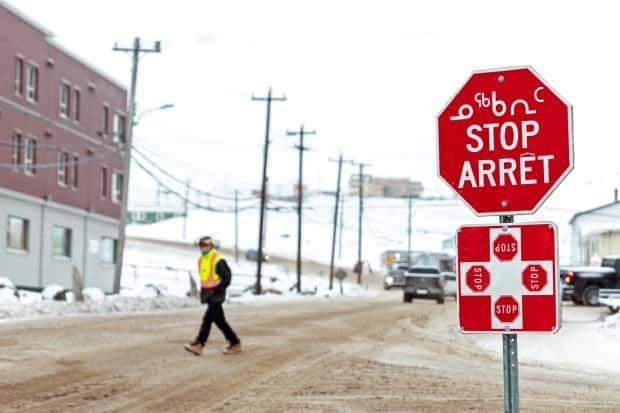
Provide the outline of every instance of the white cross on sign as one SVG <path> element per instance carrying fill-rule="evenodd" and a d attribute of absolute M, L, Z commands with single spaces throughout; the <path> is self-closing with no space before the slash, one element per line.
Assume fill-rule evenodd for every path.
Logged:
<path fill-rule="evenodd" d="M 552 332 L 558 327 L 557 318 L 559 304 L 557 298 L 556 254 L 549 253 L 557 248 L 555 227 L 548 224 L 528 224 L 516 225 L 512 224 L 503 226 L 473 226 L 460 228 L 457 240 L 459 279 L 458 298 L 461 329 L 466 332 L 480 332 L 501 331 L 505 332 L 550 331 L 549 325 L 553 324 Z M 537 250 L 539 242 L 543 246 L 541 251 Z M 548 245 L 549 237 L 554 245 Z"/>

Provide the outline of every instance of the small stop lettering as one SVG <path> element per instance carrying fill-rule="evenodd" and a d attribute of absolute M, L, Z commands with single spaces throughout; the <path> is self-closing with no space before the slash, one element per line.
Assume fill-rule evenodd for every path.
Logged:
<path fill-rule="evenodd" d="M 540 285 L 539 283 L 540 279 L 540 275 L 537 271 L 537 267 L 533 267 L 530 271 L 529 280 L 530 278 L 530 286 L 532 290 L 538 290 L 540 289 Z"/>
<path fill-rule="evenodd" d="M 500 242 L 496 243 L 495 248 L 495 252 L 497 253 L 512 252 L 516 252 L 517 250 L 517 243 L 512 241 L 507 241 L 509 242 L 503 241 L 505 242 Z"/>
<path fill-rule="evenodd" d="M 483 282 L 482 266 L 478 266 L 474 267 L 473 276 L 473 281 L 474 287 L 475 289 L 480 291 L 484 289 Z"/>
<path fill-rule="evenodd" d="M 500 315 L 501 314 L 511 315 L 512 314 L 518 314 L 518 305 L 514 304 L 496 304 L 496 314 Z"/>

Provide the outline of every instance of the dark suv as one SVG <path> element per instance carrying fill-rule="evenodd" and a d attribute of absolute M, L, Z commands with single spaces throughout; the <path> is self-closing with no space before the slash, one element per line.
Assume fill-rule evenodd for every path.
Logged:
<path fill-rule="evenodd" d="M 403 301 L 408 303 L 412 302 L 413 298 L 426 298 L 435 299 L 439 305 L 444 303 L 444 287 L 442 278 L 441 278 L 439 269 L 434 267 L 412 267 L 405 275 L 405 283 L 403 297 Z"/>

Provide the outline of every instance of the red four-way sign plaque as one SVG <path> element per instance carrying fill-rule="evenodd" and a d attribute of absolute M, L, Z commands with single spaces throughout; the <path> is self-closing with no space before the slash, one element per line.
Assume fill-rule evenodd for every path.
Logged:
<path fill-rule="evenodd" d="M 560 300 L 557 255 L 557 229 L 553 223 L 539 223 L 462 226 L 457 233 L 457 262 L 458 282 L 457 295 L 459 324 L 461 331 L 469 333 L 487 333 L 491 332 L 514 333 L 541 333 L 556 332 L 560 327 L 559 310 Z"/>
<path fill-rule="evenodd" d="M 478 215 L 508 215 L 534 213 L 573 168 L 572 107 L 558 94 L 530 67 L 519 67 L 475 72 L 441 112 L 438 117 L 438 168 L 440 177 L 451 186 L 467 205 Z"/>

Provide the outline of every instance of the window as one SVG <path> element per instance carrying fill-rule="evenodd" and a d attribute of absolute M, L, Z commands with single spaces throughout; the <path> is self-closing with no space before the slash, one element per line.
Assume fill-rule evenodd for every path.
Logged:
<path fill-rule="evenodd" d="M 52 252 L 54 257 L 62 257 L 71 258 L 71 244 L 72 230 L 68 228 L 58 226 L 54 226 L 52 232 Z"/>
<path fill-rule="evenodd" d="M 108 184 L 107 169 L 104 167 L 102 167 L 100 177 L 101 175 L 101 196 L 102 198 L 106 198 L 108 194 Z"/>
<path fill-rule="evenodd" d="M 69 154 L 63 151 L 59 151 L 57 161 L 57 181 L 59 185 L 64 186 L 68 186 L 69 176 Z"/>
<path fill-rule="evenodd" d="M 108 133 L 109 135 L 109 107 L 106 105 L 104 105 L 103 110 L 103 134 L 107 135 Z"/>
<path fill-rule="evenodd" d="M 78 89 L 74 89 L 73 100 L 72 99 L 73 109 L 73 116 L 75 121 L 79 123 L 80 117 L 80 92 Z"/>
<path fill-rule="evenodd" d="M 599 239 L 591 239 L 590 242 L 590 253 L 591 257 L 598 257 L 600 254 L 600 243 Z"/>
<path fill-rule="evenodd" d="M 13 249 L 27 251 L 28 247 L 29 221 L 23 218 L 9 215 L 8 217 L 7 238 L 7 247 Z"/>
<path fill-rule="evenodd" d="M 122 201 L 123 197 L 123 175 L 114 171 L 112 174 L 112 200 L 118 203 Z"/>
<path fill-rule="evenodd" d="M 79 156 L 75 155 L 73 155 L 72 162 L 72 187 L 77 189 L 78 185 L 78 174 Z"/>
<path fill-rule="evenodd" d="M 13 170 L 18 171 L 21 163 L 21 149 L 22 137 L 20 132 L 16 131 L 13 133 L 12 148 L 12 160 Z"/>
<path fill-rule="evenodd" d="M 112 238 L 106 237 L 102 237 L 100 241 L 100 246 L 99 250 L 100 254 L 100 261 L 105 263 L 114 264 L 116 263 L 116 256 L 117 240 Z"/>
<path fill-rule="evenodd" d="M 23 74 L 24 68 L 24 62 L 22 58 L 18 57 L 16 58 L 16 62 L 15 71 L 16 69 L 15 78 L 15 91 L 17 95 L 23 95 L 24 84 L 23 80 L 24 72 Z"/>
<path fill-rule="evenodd" d="M 36 141 L 31 137 L 26 136 L 24 140 L 23 150 L 24 172 L 28 175 L 32 175 L 35 173 L 36 153 Z"/>
<path fill-rule="evenodd" d="M 38 67 L 34 66 L 35 65 L 29 63 L 27 66 L 27 73 L 26 96 L 28 101 L 34 102 L 38 101 L 38 90 L 39 74 Z"/>
<path fill-rule="evenodd" d="M 120 142 L 125 143 L 125 117 L 117 113 L 114 113 L 113 124 L 113 142 L 118 143 Z"/>
<path fill-rule="evenodd" d="M 70 96 L 71 90 L 69 85 L 61 81 L 59 93 L 59 97 L 60 115 L 65 118 L 69 118 L 70 104 Z"/>

